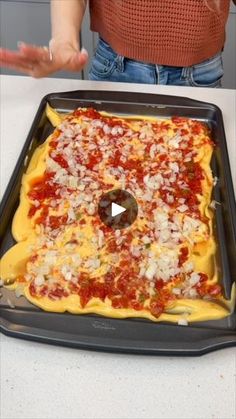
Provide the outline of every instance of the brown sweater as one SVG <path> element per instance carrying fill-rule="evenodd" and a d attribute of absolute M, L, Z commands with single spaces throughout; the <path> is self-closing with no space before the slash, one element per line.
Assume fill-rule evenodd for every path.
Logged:
<path fill-rule="evenodd" d="M 99 34 L 119 54 L 132 59 L 158 64 L 176 66 L 187 66 L 199 63 L 214 55 L 222 49 L 225 41 L 225 26 L 229 11 L 230 0 L 220 0 L 220 11 L 210 11 L 203 0 L 90 0 L 91 29 Z"/>

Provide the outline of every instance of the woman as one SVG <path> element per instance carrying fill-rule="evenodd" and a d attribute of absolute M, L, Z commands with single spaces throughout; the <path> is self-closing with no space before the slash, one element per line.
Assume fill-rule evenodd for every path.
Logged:
<path fill-rule="evenodd" d="M 199 86 L 218 87 L 223 74 L 223 67 L 221 54 L 225 40 L 225 27 L 229 12 L 230 0 L 90 0 L 91 29 L 99 33 L 100 37 L 90 71 L 90 79 L 95 80 Z M 12 68 L 37 78 L 47 76 L 59 70 L 78 72 L 86 65 L 88 58 L 87 51 L 79 46 L 79 34 L 86 6 L 86 0 L 51 0 L 52 39 L 49 44 L 49 48 L 18 43 L 18 52 L 0 49 L 0 65 Z"/>

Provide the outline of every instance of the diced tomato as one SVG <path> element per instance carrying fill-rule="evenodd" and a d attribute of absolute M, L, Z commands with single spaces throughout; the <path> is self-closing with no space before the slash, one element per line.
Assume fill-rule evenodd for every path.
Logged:
<path fill-rule="evenodd" d="M 36 291 L 36 287 L 34 283 L 32 282 L 31 282 L 29 287 L 29 291 L 32 296 L 35 297 L 37 296 Z"/>
<path fill-rule="evenodd" d="M 69 215 L 65 214 L 61 216 L 49 216 L 49 225 L 51 229 L 56 229 L 60 227 L 62 225 L 66 224 L 68 217 L 68 216 Z"/>
<path fill-rule="evenodd" d="M 179 262 L 179 267 L 181 267 L 186 260 L 187 260 L 189 252 L 188 247 L 183 247 L 180 249 Z"/>
<path fill-rule="evenodd" d="M 67 297 L 69 295 L 68 291 L 67 291 L 59 285 L 54 289 L 49 291 L 48 296 L 49 298 L 53 299 L 57 298 L 55 299 L 61 299 L 63 297 Z"/>
<path fill-rule="evenodd" d="M 158 206 L 156 201 L 152 201 L 154 202 L 151 202 L 150 209 L 152 211 L 154 211 L 157 207 Z"/>
<path fill-rule="evenodd" d="M 62 168 L 67 169 L 68 167 L 68 163 L 65 159 L 61 154 L 57 154 L 57 155 L 52 157 L 51 155 L 51 157 L 55 162 L 59 164 Z"/>
<path fill-rule="evenodd" d="M 199 283 L 195 287 L 197 291 L 200 296 L 203 296 L 207 294 L 207 287 L 208 289 L 207 284 L 208 276 L 204 273 L 200 273 L 199 276 L 200 274 L 200 279 Z"/>
<path fill-rule="evenodd" d="M 53 140 L 51 141 L 50 142 L 50 146 L 53 150 L 54 149 L 57 147 L 58 143 L 58 141 Z"/>
<path fill-rule="evenodd" d="M 58 198 L 59 196 L 57 193 L 59 186 L 54 184 L 52 181 L 52 177 L 54 176 L 54 173 L 46 173 L 45 175 L 38 179 L 37 179 L 32 183 L 30 192 L 28 194 L 29 198 L 33 200 L 43 201 L 50 198 Z"/>
<path fill-rule="evenodd" d="M 69 288 L 71 292 L 71 293 L 76 294 L 80 295 L 79 294 L 79 291 L 80 289 L 78 284 L 74 284 L 76 283 L 70 281 L 69 284 Z"/>
<path fill-rule="evenodd" d="M 150 151 L 152 144 L 150 141 L 145 147 L 145 151 L 148 155 L 150 152 Z"/>
<path fill-rule="evenodd" d="M 28 213 L 28 217 L 31 218 L 35 215 L 36 211 L 40 208 L 38 207 L 37 207 L 33 205 L 32 205 L 29 210 Z"/>
<path fill-rule="evenodd" d="M 129 300 L 134 300 L 136 297 L 136 290 L 135 286 L 132 288 L 128 288 L 125 293 L 126 295 Z"/>
<path fill-rule="evenodd" d="M 139 167 L 136 168 L 136 172 L 135 175 L 137 182 L 139 185 L 143 184 L 143 179 L 146 173 L 145 169 L 140 163 Z"/>
<path fill-rule="evenodd" d="M 152 301 L 150 304 L 150 311 L 153 316 L 157 318 L 162 314 L 165 308 L 165 307 L 162 301 Z"/>
<path fill-rule="evenodd" d="M 197 286 L 195 287 L 199 295 L 202 297 L 207 294 L 207 288 L 206 284 L 197 284 Z"/>
<path fill-rule="evenodd" d="M 87 303 L 88 303 L 92 296 L 92 289 L 91 291 L 90 287 L 83 287 L 85 288 L 81 288 L 79 292 L 80 298 L 80 302 L 82 307 L 85 307 Z"/>
<path fill-rule="evenodd" d="M 208 279 L 208 278 L 207 274 L 203 273 L 198 274 L 200 275 L 200 282 L 202 283 L 207 281 Z"/>
<path fill-rule="evenodd" d="M 113 238 L 112 238 L 108 241 L 107 245 L 107 248 L 110 253 L 113 253 L 117 251 L 118 247 L 116 243 L 116 240 Z"/>
<path fill-rule="evenodd" d="M 174 124 L 177 125 L 182 125 L 186 122 L 188 122 L 188 119 L 184 117 L 177 116 L 173 116 L 171 119 Z"/>
<path fill-rule="evenodd" d="M 122 163 L 120 160 L 121 156 L 121 152 L 119 150 L 115 150 L 114 156 L 110 157 L 109 161 L 109 165 L 116 167 L 123 164 Z"/>
<path fill-rule="evenodd" d="M 120 268 L 124 269 L 122 268 L 128 268 L 130 265 L 130 259 L 126 258 L 128 259 L 122 259 L 120 262 L 120 266 L 119 264 Z"/>
<path fill-rule="evenodd" d="M 129 275 L 127 273 L 123 274 L 120 278 L 118 278 L 116 285 L 117 288 L 120 293 L 122 294 L 126 293 L 128 287 Z"/>
<path fill-rule="evenodd" d="M 92 170 L 94 166 L 100 162 L 102 158 L 102 154 L 100 152 L 96 152 L 98 153 L 92 154 L 89 156 L 89 161 L 86 165 L 87 169 Z"/>
<path fill-rule="evenodd" d="M 169 127 L 170 129 L 170 124 L 168 122 L 164 121 L 160 123 L 160 127 L 161 131 L 168 131 Z"/>
<path fill-rule="evenodd" d="M 191 130 L 193 134 L 198 135 L 201 133 L 203 128 L 202 127 L 202 123 L 201 123 L 197 121 L 196 120 L 194 124 L 191 129 Z"/>
<path fill-rule="evenodd" d="M 48 292 L 48 286 L 46 285 L 44 285 L 40 290 L 39 292 L 41 296 L 46 296 Z"/>
<path fill-rule="evenodd" d="M 214 284 L 216 285 L 210 285 L 208 288 L 208 293 L 212 296 L 217 296 L 221 295 L 222 289 L 221 291 L 221 286 L 218 284 Z"/>
<path fill-rule="evenodd" d="M 87 118 L 94 119 L 102 119 L 102 118 L 99 112 L 92 108 L 87 108 L 86 110 L 81 108 L 77 109 L 73 112 L 73 114 L 74 116 L 78 117 L 82 116 L 86 116 Z"/>
<path fill-rule="evenodd" d="M 92 297 L 92 289 L 93 281 L 95 280 L 90 279 L 86 273 L 81 273 L 78 279 L 79 290 L 80 302 L 82 307 L 84 307 L 89 301 Z"/>
<path fill-rule="evenodd" d="M 138 311 L 143 309 L 143 304 L 140 302 L 136 300 L 131 300 L 129 306 L 135 310 L 137 310 Z"/>
<path fill-rule="evenodd" d="M 117 308 L 128 308 L 128 302 L 129 304 L 127 297 L 117 297 L 117 296 L 112 299 L 112 307 Z"/>
<path fill-rule="evenodd" d="M 45 225 L 46 224 L 46 220 L 49 212 L 49 207 L 45 205 L 42 208 L 41 213 L 40 211 L 40 216 L 35 220 L 35 224 L 41 224 Z"/>
<path fill-rule="evenodd" d="M 155 283 L 155 289 L 158 290 L 162 289 L 164 285 L 164 281 L 161 279 L 157 279 Z"/>
<path fill-rule="evenodd" d="M 125 241 L 128 243 L 131 243 L 133 239 L 133 234 L 130 232 L 128 232 L 125 237 Z"/>
<path fill-rule="evenodd" d="M 188 135 L 189 131 L 186 129 L 181 129 L 180 131 L 180 135 L 183 136 Z"/>
<path fill-rule="evenodd" d="M 160 154 L 159 157 L 159 161 L 162 162 L 168 160 L 168 158 L 167 154 Z"/>
<path fill-rule="evenodd" d="M 32 255 L 31 255 L 29 259 L 30 262 L 33 263 L 38 259 L 38 255 L 36 254 Z"/>
<path fill-rule="evenodd" d="M 104 225 L 102 225 L 98 228 L 101 228 L 99 229 L 103 231 L 103 233 L 110 232 L 112 231 L 112 228 L 108 226 Z"/>
<path fill-rule="evenodd" d="M 120 163 L 124 168 L 124 169 L 132 171 L 130 170 L 136 170 L 140 167 L 140 163 L 139 160 L 129 159 L 124 163 Z"/>
<path fill-rule="evenodd" d="M 105 283 L 95 282 L 92 287 L 92 293 L 93 297 L 99 297 L 103 302 L 108 294 L 108 288 L 106 284 Z"/>

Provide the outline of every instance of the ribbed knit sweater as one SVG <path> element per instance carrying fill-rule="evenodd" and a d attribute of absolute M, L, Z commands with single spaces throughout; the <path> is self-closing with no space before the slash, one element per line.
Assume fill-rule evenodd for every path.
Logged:
<path fill-rule="evenodd" d="M 196 64 L 213 56 L 223 48 L 225 40 L 225 26 L 229 11 L 230 0 L 221 0 L 220 10 L 214 10 L 214 1 L 212 0 L 212 11 L 207 7 L 204 0 L 90 0 L 91 30 L 98 32 L 103 39 L 120 55 L 133 59 L 150 63 L 174 66 L 188 66 Z"/>

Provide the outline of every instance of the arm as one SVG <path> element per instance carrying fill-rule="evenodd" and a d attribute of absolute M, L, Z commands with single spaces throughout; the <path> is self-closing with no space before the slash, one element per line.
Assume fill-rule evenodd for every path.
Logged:
<path fill-rule="evenodd" d="M 51 0 L 51 12 L 52 38 L 50 42 L 50 53 L 47 47 L 38 47 L 21 43 L 18 46 L 19 50 L 14 52 L 0 48 L 0 66 L 12 68 L 37 78 L 46 76 L 59 70 L 75 71 L 79 71 L 83 68 L 87 61 L 88 57 L 87 51 L 83 49 L 80 52 L 79 38 L 79 34 L 86 6 L 86 0 Z"/>
<path fill-rule="evenodd" d="M 57 40 L 63 42 L 68 42 L 72 44 L 74 48 L 78 49 L 79 41 L 79 34 L 86 6 L 86 0 L 51 0 L 51 19 L 52 35 L 52 39 Z"/>

